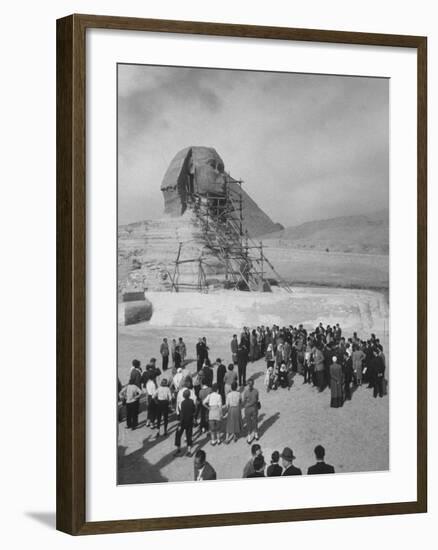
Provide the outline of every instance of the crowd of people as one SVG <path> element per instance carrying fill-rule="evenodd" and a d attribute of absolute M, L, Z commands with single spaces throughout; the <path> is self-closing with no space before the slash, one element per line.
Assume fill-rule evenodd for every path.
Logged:
<path fill-rule="evenodd" d="M 276 450 L 272 452 L 269 465 L 266 462 L 260 444 L 253 444 L 251 447 L 251 454 L 250 458 L 243 468 L 242 478 L 273 477 L 302 475 L 302 470 L 298 467 L 294 465 L 295 455 L 290 447 L 285 447 L 281 453 Z M 204 450 L 200 449 L 195 453 L 194 464 L 194 481 L 214 480 L 217 479 L 217 473 L 215 469 L 207 460 L 207 456 Z M 321 445 L 317 445 L 314 450 L 316 462 L 307 468 L 307 475 L 324 474 L 331 474 L 335 473 L 335 469 L 332 465 L 325 463 L 325 448 Z"/>
<path fill-rule="evenodd" d="M 169 415 L 173 414 L 176 420 L 175 443 L 175 456 L 181 456 L 181 444 L 183 435 L 187 443 L 186 453 L 191 457 L 195 427 L 200 435 L 208 432 L 211 446 L 234 443 L 245 432 L 248 445 L 259 438 L 258 418 L 261 405 L 259 390 L 254 387 L 254 379 L 246 376 L 248 363 L 264 358 L 266 363 L 264 383 L 267 392 L 291 388 L 301 375 L 303 384 L 311 384 L 321 392 L 329 386 L 331 407 L 341 407 L 352 395 L 352 388 L 366 384 L 373 389 L 374 398 L 386 394 L 385 368 L 386 362 L 383 347 L 374 333 L 368 340 L 361 340 L 355 332 L 346 340 L 339 324 L 323 326 L 321 322 L 313 331 L 307 331 L 302 325 L 285 327 L 258 327 L 252 330 L 244 327 L 239 337 L 234 333 L 230 343 L 231 362 L 227 365 L 219 358 L 212 364 L 209 356 L 210 350 L 206 338 L 199 338 L 196 347 L 196 372 L 188 371 L 187 349 L 183 338 L 173 339 L 170 344 L 165 337 L 160 345 L 161 369 L 157 364 L 157 360 L 153 357 L 143 370 L 139 360 L 133 359 L 127 386 L 123 387 L 119 380 L 119 398 L 126 408 L 126 428 L 137 429 L 140 398 L 145 395 L 147 412 L 146 426 L 156 430 L 155 438 L 168 435 Z M 285 463 L 289 452 L 287 447 L 279 457 Z"/>

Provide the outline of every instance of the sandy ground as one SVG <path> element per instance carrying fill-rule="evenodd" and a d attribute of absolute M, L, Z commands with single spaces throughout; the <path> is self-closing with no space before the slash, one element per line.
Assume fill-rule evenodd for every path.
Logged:
<path fill-rule="evenodd" d="M 264 241 L 266 255 L 273 264 L 280 275 L 287 281 L 293 284 L 322 285 L 350 288 L 350 287 L 387 289 L 389 285 L 389 255 L 334 252 L 303 250 L 269 245 L 269 241 Z"/>
<path fill-rule="evenodd" d="M 308 466 L 314 463 L 313 447 L 321 443 L 326 449 L 326 461 L 334 465 L 338 473 L 386 470 L 389 466 L 389 397 L 374 399 L 370 390 L 363 386 L 353 393 L 352 399 L 339 409 L 329 408 L 330 394 L 328 389 L 319 394 L 315 388 L 302 384 L 302 377 L 297 375 L 290 391 L 281 389 L 267 394 L 263 386 L 265 364 L 263 359 L 248 365 L 248 376 L 252 376 L 259 391 L 262 405 L 260 412 L 260 442 L 267 462 L 273 450 L 282 450 L 284 446 L 291 446 L 297 458 L 295 463 L 305 472 Z M 155 440 L 155 433 L 145 426 L 145 410 L 140 413 L 138 430 L 126 430 L 124 422 L 119 423 L 118 451 L 119 455 L 119 483 L 132 483 L 184 481 L 193 479 L 193 457 L 174 458 L 174 433 L 176 425 L 175 418 L 171 416 L 168 437 Z M 230 361 L 229 343 L 233 330 L 229 328 L 208 328 L 152 326 L 144 323 L 128 327 L 119 327 L 119 345 L 118 352 L 119 376 L 122 383 L 126 383 L 132 358 L 138 358 L 144 365 L 152 356 L 159 357 L 159 345 L 163 337 L 174 338 L 182 336 L 187 344 L 188 358 L 194 358 L 196 340 L 200 336 L 207 336 L 211 359 L 219 357 L 226 362 Z M 243 437 L 236 443 L 211 447 L 207 436 L 197 436 L 193 449 L 204 448 L 220 479 L 241 477 L 243 468 L 249 457 L 249 447 Z M 373 330 L 381 338 L 387 350 L 387 334 L 379 330 Z M 369 329 L 362 326 L 357 327 L 360 336 L 369 336 Z M 193 370 L 196 364 L 190 363 L 189 368 Z"/>

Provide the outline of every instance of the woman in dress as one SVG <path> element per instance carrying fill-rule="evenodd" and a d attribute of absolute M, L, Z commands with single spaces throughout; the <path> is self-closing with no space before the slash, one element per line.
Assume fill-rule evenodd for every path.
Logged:
<path fill-rule="evenodd" d="M 233 382 L 231 386 L 231 391 L 226 395 L 227 418 L 226 428 L 227 438 L 226 442 L 228 445 L 234 436 L 234 441 L 237 441 L 241 432 L 242 428 L 241 401 L 241 395 L 239 391 L 237 391 L 237 382 Z"/>
<path fill-rule="evenodd" d="M 231 390 L 231 389 L 233 382 L 237 382 L 238 375 L 237 374 L 234 370 L 234 366 L 231 362 L 228 366 L 228 369 L 224 377 L 224 381 L 225 395 L 227 395 Z"/>

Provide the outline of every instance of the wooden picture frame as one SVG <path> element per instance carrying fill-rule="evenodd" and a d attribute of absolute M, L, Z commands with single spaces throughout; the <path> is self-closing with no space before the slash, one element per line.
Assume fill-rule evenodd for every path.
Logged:
<path fill-rule="evenodd" d="M 86 15 L 71 15 L 57 21 L 57 529 L 74 535 L 280 522 L 426 512 L 427 508 L 427 274 L 427 43 L 426 37 L 257 26 Z M 418 234 L 417 239 L 418 309 L 417 370 L 418 380 L 417 405 L 417 499 L 407 502 L 239 513 L 91 522 L 86 522 L 86 294 L 85 289 L 86 267 L 86 206 L 85 87 L 86 61 L 85 33 L 91 28 L 236 37 L 398 47 L 416 49 L 418 66 L 417 79 L 418 92 L 417 115 L 418 124 L 417 159 Z"/>

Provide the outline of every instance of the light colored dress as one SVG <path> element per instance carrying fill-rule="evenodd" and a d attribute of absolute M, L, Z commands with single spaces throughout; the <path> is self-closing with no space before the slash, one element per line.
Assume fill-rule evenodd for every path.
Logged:
<path fill-rule="evenodd" d="M 226 427 L 226 432 L 231 435 L 239 435 L 242 429 L 241 401 L 241 396 L 240 392 L 236 391 L 230 391 L 227 395 L 226 400 L 226 404 L 228 411 Z"/>

